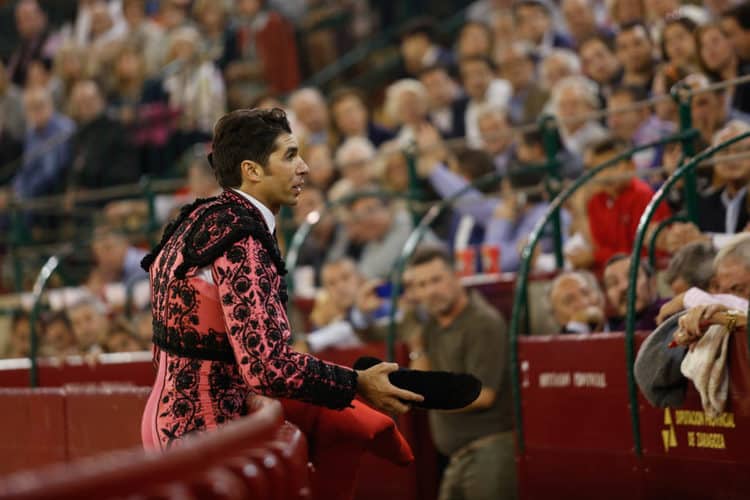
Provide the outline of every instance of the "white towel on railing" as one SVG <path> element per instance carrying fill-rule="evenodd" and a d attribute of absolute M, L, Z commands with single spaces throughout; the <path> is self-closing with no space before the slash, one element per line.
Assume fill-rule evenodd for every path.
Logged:
<path fill-rule="evenodd" d="M 693 382 L 700 395 L 704 411 L 709 417 L 716 418 L 724 410 L 728 394 L 728 386 L 729 378 L 727 362 L 729 331 L 722 325 L 711 325 L 704 334 L 687 353 L 681 365 L 681 373 Z"/>

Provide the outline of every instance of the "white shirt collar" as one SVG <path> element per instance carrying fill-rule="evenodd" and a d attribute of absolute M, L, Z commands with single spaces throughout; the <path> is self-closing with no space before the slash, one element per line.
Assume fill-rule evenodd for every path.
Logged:
<path fill-rule="evenodd" d="M 730 201 L 726 188 L 721 192 L 721 200 L 726 208 L 725 225 L 725 232 L 731 234 L 735 232 L 742 206 L 742 202 L 747 191 L 747 187 L 743 187 Z"/>
<path fill-rule="evenodd" d="M 240 190 L 234 188 L 230 188 L 234 191 L 242 196 L 255 206 L 261 213 L 270 233 L 273 234 L 275 230 L 276 221 L 275 216 L 271 210 L 262 203 L 252 196 Z"/>

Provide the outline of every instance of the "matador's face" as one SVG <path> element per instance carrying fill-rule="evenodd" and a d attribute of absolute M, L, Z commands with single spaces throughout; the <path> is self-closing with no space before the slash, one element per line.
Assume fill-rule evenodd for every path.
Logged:
<path fill-rule="evenodd" d="M 282 134 L 277 137 L 275 150 L 269 157 L 267 164 L 263 171 L 263 176 L 260 188 L 263 193 L 263 198 L 271 209 L 275 211 L 282 205 L 296 205 L 298 197 L 302 191 L 309 168 L 299 154 L 299 147 L 296 137 L 291 134 Z"/>

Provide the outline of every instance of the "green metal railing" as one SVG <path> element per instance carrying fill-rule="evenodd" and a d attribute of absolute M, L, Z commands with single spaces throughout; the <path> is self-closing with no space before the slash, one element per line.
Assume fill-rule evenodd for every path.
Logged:
<path fill-rule="evenodd" d="M 695 168 L 698 164 L 731 145 L 750 137 L 750 132 L 746 132 L 715 146 L 708 148 L 677 169 L 665 182 L 655 194 L 640 219 L 632 252 L 629 273 L 629 285 L 627 297 L 627 306 L 625 340 L 629 395 L 635 450 L 637 457 L 642 454 L 636 382 L 633 367 L 635 356 L 634 334 L 635 330 L 635 309 L 638 269 L 640 264 L 641 250 L 646 236 L 646 232 L 657 208 L 674 184 L 683 177 L 690 179 L 690 174 L 694 174 Z M 748 333 L 748 341 L 750 346 L 750 327 Z"/>
<path fill-rule="evenodd" d="M 513 392 L 515 416 L 519 447 L 522 453 L 525 448 L 520 394 L 518 352 L 518 337 L 520 333 L 521 320 L 528 298 L 528 281 L 533 253 L 541 238 L 544 229 L 554 215 L 573 194 L 602 171 L 610 168 L 627 159 L 631 158 L 637 152 L 654 148 L 669 143 L 695 137 L 697 132 L 693 130 L 687 130 L 631 149 L 617 155 L 605 162 L 588 170 L 574 182 L 564 189 L 551 203 L 544 215 L 537 223 L 530 234 L 529 239 L 521 254 L 521 266 L 517 274 L 510 328 L 511 373 Z"/>

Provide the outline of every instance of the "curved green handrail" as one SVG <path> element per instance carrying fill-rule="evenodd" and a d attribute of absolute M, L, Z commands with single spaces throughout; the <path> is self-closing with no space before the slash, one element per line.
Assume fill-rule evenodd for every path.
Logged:
<path fill-rule="evenodd" d="M 64 258 L 73 253 L 73 249 L 70 248 L 57 253 L 50 257 L 42 267 L 35 282 L 32 293 L 32 307 L 30 317 L 30 347 L 29 356 L 31 364 L 30 371 L 30 387 L 37 387 L 38 383 L 38 368 L 37 357 L 39 338 L 37 328 L 41 306 L 41 299 L 44 291 L 50 278 L 57 269 Z"/>
<path fill-rule="evenodd" d="M 511 361 L 511 375 L 513 391 L 515 420 L 519 447 L 522 454 L 525 448 L 521 407 L 517 352 L 520 320 L 527 298 L 528 277 L 533 253 L 542 235 L 544 229 L 554 215 L 570 197 L 575 192 L 600 172 L 613 166 L 639 152 L 671 142 L 682 140 L 686 137 L 694 137 L 697 131 L 691 130 L 668 136 L 656 141 L 632 148 L 587 171 L 573 183 L 566 188 L 552 201 L 544 214 L 534 227 L 530 234 L 529 239 L 521 254 L 521 264 L 517 274 L 512 313 L 509 333 L 510 337 Z"/>
<path fill-rule="evenodd" d="M 698 164 L 722 150 L 738 142 L 750 137 L 750 132 L 746 132 L 715 146 L 708 148 L 677 169 L 664 183 L 654 195 L 640 218 L 637 230 L 630 262 L 625 335 L 629 396 L 634 438 L 635 452 L 638 456 L 642 455 L 639 418 L 637 392 L 633 368 L 635 353 L 634 339 L 635 319 L 636 284 L 640 262 L 640 254 L 648 227 L 657 208 L 669 191 L 678 180 L 689 175 Z M 748 332 L 750 341 L 750 328 Z"/>

